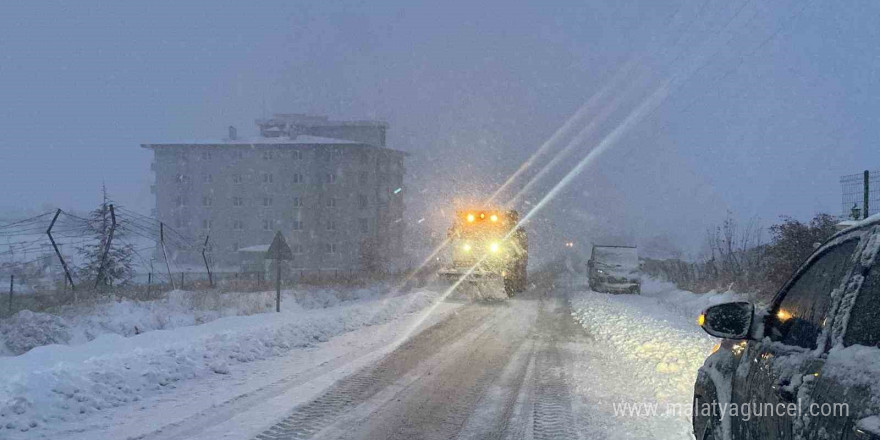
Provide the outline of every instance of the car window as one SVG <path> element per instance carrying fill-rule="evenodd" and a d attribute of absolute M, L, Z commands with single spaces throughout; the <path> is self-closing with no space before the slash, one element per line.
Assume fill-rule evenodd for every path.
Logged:
<path fill-rule="evenodd" d="M 831 301 L 830 292 L 839 285 L 850 266 L 850 258 L 859 242 L 858 238 L 843 243 L 827 251 L 817 259 L 812 264 L 790 287 L 781 301 L 775 315 L 770 322 L 770 338 L 790 345 L 794 345 L 812 349 L 816 347 L 816 342 Z"/>
<path fill-rule="evenodd" d="M 875 264 L 871 269 L 863 284 L 852 310 L 848 328 L 844 338 L 844 344 L 848 346 L 856 344 L 868 346 L 875 346 L 880 344 L 880 301 L 880 265 Z"/>

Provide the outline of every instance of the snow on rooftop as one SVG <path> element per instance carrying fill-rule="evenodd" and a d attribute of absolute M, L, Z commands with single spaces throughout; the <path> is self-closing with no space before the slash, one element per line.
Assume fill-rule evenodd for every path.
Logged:
<path fill-rule="evenodd" d="M 148 147 L 164 145 L 243 145 L 266 144 L 278 144 L 282 145 L 295 144 L 300 145 L 304 144 L 313 145 L 342 144 L 362 144 L 362 142 L 340 139 L 307 135 L 299 135 L 292 138 L 287 136 L 277 137 L 261 137 L 237 139 L 203 140 L 180 141 L 151 143 L 143 145 Z"/>
<path fill-rule="evenodd" d="M 836 226 L 839 230 L 843 230 L 855 227 L 859 227 L 873 223 L 880 222 L 880 213 L 869 216 L 868 218 L 859 220 L 845 220 L 838 222 Z"/>

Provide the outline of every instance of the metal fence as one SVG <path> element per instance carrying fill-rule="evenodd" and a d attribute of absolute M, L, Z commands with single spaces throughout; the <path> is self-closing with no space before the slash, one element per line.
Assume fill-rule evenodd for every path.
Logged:
<path fill-rule="evenodd" d="M 865 213 L 866 191 L 868 204 L 867 217 L 880 212 L 880 170 L 862 172 L 861 173 L 843 176 L 840 179 L 842 190 L 841 218 L 855 219 L 856 213 L 860 219 L 866 217 Z"/>
<path fill-rule="evenodd" d="M 38 311 L 50 311 L 55 308 L 76 304 L 83 305 L 125 299 L 142 301 L 160 299 L 173 289 L 191 292 L 195 295 L 201 292 L 253 292 L 273 290 L 275 285 L 274 275 L 266 271 L 212 272 L 210 282 L 208 272 L 186 271 L 172 274 L 174 281 L 173 288 L 166 274 L 138 274 L 132 283 L 121 286 L 111 286 L 98 289 L 71 289 L 62 276 L 58 276 L 56 281 L 42 277 L 30 277 L 26 275 L 5 275 L 0 282 L 0 317 L 8 317 L 23 310 Z M 405 271 L 366 272 L 344 269 L 283 269 L 281 285 L 283 289 L 295 289 L 299 286 L 355 287 L 385 281 L 399 284 L 406 279 L 405 285 L 398 286 L 403 290 L 425 285 L 427 271 L 416 273 Z"/>

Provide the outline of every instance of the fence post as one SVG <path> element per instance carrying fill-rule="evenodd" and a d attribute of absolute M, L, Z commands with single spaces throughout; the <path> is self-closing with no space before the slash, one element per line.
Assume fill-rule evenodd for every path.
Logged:
<path fill-rule="evenodd" d="M 171 289 L 175 290 L 174 282 L 167 256 L 167 254 L 164 239 L 164 223 L 160 222 L 160 242 L 168 274 L 169 282 L 171 285 Z"/>
<path fill-rule="evenodd" d="M 74 302 L 77 302 L 77 296 L 75 286 L 72 279 L 69 269 L 59 250 L 55 241 L 51 233 L 53 227 L 58 218 L 62 211 L 61 209 L 58 209 L 55 214 L 51 223 L 47 230 L 47 234 L 55 252 L 60 261 L 65 272 L 66 277 L 69 282 L 74 293 Z"/>
<path fill-rule="evenodd" d="M 207 271 L 208 276 L 209 286 L 213 288 L 213 278 L 212 273 L 207 260 L 206 253 L 210 235 L 206 235 L 206 236 L 202 251 L 203 260 Z"/>
<path fill-rule="evenodd" d="M 13 302 L 14 280 L 14 275 L 10 275 L 9 300 L 8 298 L 8 311 L 10 315 L 12 314 L 13 306 Z"/>

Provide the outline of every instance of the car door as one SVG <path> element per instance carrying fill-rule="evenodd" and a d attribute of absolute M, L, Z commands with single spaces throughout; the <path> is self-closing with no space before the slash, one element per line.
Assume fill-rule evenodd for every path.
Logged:
<path fill-rule="evenodd" d="M 751 342 L 734 379 L 731 402 L 736 404 L 738 414 L 731 417 L 731 426 L 736 438 L 751 439 L 792 439 L 795 416 L 787 411 L 792 404 L 796 405 L 804 376 L 811 375 L 820 370 L 823 359 L 819 341 L 823 331 L 832 301 L 832 291 L 841 287 L 852 266 L 853 257 L 860 240 L 859 234 L 853 234 L 825 247 L 811 257 L 806 264 L 775 298 L 765 321 L 763 340 Z"/>
<path fill-rule="evenodd" d="M 807 439 L 880 439 L 880 429 L 870 427 L 871 423 L 859 423 L 880 416 L 880 390 L 877 384 L 880 380 L 880 265 L 877 261 L 878 245 L 880 241 L 880 231 L 875 230 L 870 242 L 865 246 L 848 289 L 852 291 L 852 298 L 848 293 L 841 298 L 839 310 L 835 317 L 834 331 L 830 343 L 831 347 L 823 370 L 816 378 L 814 387 L 804 409 L 806 417 L 803 422 Z"/>

